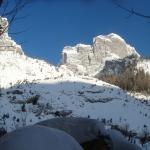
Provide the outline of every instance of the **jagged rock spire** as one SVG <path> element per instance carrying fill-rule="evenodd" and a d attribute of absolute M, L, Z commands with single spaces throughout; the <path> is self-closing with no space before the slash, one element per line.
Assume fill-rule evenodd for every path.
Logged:
<path fill-rule="evenodd" d="M 4 18 L 0 16 L 0 52 L 7 51 L 16 53 L 21 54 L 23 54 L 23 51 L 20 45 L 16 44 L 17 43 L 13 40 L 11 38 L 8 34 L 9 23 L 8 22 L 7 18 Z"/>

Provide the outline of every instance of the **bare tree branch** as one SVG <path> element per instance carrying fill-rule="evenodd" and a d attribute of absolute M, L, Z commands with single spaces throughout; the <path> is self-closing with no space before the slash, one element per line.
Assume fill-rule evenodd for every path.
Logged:
<path fill-rule="evenodd" d="M 114 4 L 119 8 L 120 8 L 125 11 L 131 14 L 131 15 L 135 15 L 141 17 L 141 18 L 150 19 L 150 15 L 146 15 L 136 11 L 132 8 L 131 9 L 122 5 L 116 0 L 112 0 L 113 4 Z"/>
<path fill-rule="evenodd" d="M 19 2 L 16 2 L 15 6 L 9 11 L 3 14 L 5 17 L 6 17 L 13 14 L 15 12 L 17 12 L 24 8 L 24 7 L 29 3 L 25 1 L 25 2 L 20 0 Z"/>
<path fill-rule="evenodd" d="M 3 2 L 3 0 L 0 0 L 0 8 Z"/>
<path fill-rule="evenodd" d="M 8 7 L 8 3 L 9 4 L 7 0 L 6 3 L 3 9 L 3 12 L 1 16 L 5 16 L 4 15 Z"/>
<path fill-rule="evenodd" d="M 5 28 L 0 25 L 0 35 L 1 35 L 6 32 L 6 31 L 8 28 L 9 27 L 7 26 L 12 26 L 13 23 L 18 20 L 24 19 L 30 15 L 26 15 L 17 17 L 19 12 L 24 8 L 26 8 L 24 7 L 32 2 L 32 0 L 0 0 L 0 17 L 7 17 L 9 23 Z M 21 32 L 15 32 L 17 33 L 13 33 L 16 34 L 23 33 Z"/>
<path fill-rule="evenodd" d="M 16 17 L 15 20 L 15 21 L 25 19 L 30 16 L 30 14 L 26 14 L 26 15 L 20 17 Z"/>
<path fill-rule="evenodd" d="M 10 35 L 16 35 L 21 34 L 29 30 L 27 29 L 23 30 L 14 32 L 9 32 Z"/>

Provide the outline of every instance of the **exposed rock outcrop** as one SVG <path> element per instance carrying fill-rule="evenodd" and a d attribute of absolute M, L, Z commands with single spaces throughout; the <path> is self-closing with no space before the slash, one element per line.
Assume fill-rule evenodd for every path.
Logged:
<path fill-rule="evenodd" d="M 99 78 L 102 74 L 102 76 L 105 75 L 116 75 L 124 73 L 127 69 L 136 69 L 137 65 L 137 64 L 140 60 L 140 58 L 135 55 L 131 55 L 129 56 L 128 56 L 122 59 L 120 59 L 108 61 L 105 62 L 105 67 L 104 65 L 103 69 L 95 76 Z"/>
<path fill-rule="evenodd" d="M 73 47 L 69 46 L 65 47 L 62 52 L 62 64 L 68 65 L 66 66 L 75 73 L 80 74 L 88 75 L 93 76 L 99 72 L 101 70 L 102 70 L 107 60 L 122 59 L 126 57 L 131 55 L 135 55 L 140 56 L 136 51 L 134 47 L 132 47 L 125 42 L 121 37 L 113 33 L 111 33 L 111 34 L 103 36 L 103 35 L 98 36 L 93 39 L 93 44 L 91 45 L 77 44 L 77 45 Z"/>
<path fill-rule="evenodd" d="M 0 17 L 0 52 L 7 51 L 11 51 L 15 53 L 22 54 L 23 54 L 23 51 L 20 45 L 16 44 L 16 42 L 12 40 L 10 36 L 8 34 L 8 30 L 9 24 L 6 18 L 4 18 Z"/>

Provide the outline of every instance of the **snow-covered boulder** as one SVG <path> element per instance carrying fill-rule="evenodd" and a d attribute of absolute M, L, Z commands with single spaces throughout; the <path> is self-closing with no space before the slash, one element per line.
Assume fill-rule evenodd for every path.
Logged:
<path fill-rule="evenodd" d="M 104 125 L 104 124 L 98 121 L 99 120 L 84 118 L 76 118 L 73 117 L 69 118 L 56 118 L 48 120 L 43 121 L 38 123 L 40 125 L 52 128 L 56 128 L 62 130 L 66 132 L 72 136 L 80 143 L 86 142 L 97 138 L 100 134 L 105 134 L 102 132 L 105 132 Z"/>
<path fill-rule="evenodd" d="M 111 150 L 140 150 L 142 149 L 135 144 L 129 143 L 129 141 L 127 141 L 127 140 L 119 131 L 110 129 L 108 131 L 108 135 L 109 135 L 111 140 L 112 140 L 113 145 L 113 149 Z"/>
<path fill-rule="evenodd" d="M 56 118 L 43 121 L 38 123 L 38 125 L 46 126 L 46 127 L 59 129 L 64 131 L 76 139 L 81 145 L 92 146 L 104 146 L 104 145 L 108 148 L 112 150 L 141 150 L 139 149 L 141 148 L 134 144 L 131 144 L 119 131 L 112 129 L 106 129 L 103 123 L 95 119 L 83 118 L 78 118 L 73 117 L 69 118 Z M 97 140 L 98 142 L 95 141 Z M 101 143 L 104 142 L 103 144 Z"/>
<path fill-rule="evenodd" d="M 17 130 L 7 134 L 0 139 L 0 149 L 3 150 L 82 150 L 81 146 L 75 141 L 75 139 L 66 133 L 62 131 L 59 130 L 35 125 L 37 126 L 31 126 Z"/>
<path fill-rule="evenodd" d="M 81 74 L 90 75 L 94 75 L 100 71 L 103 67 L 104 66 L 106 61 L 108 60 L 121 59 L 128 56 L 133 55 L 141 56 L 136 52 L 136 51 L 134 47 L 132 47 L 126 43 L 124 39 L 122 39 L 119 35 L 112 33 L 108 35 L 102 35 L 98 36 L 93 39 L 93 44 L 91 45 L 78 44 L 75 46 L 74 47 L 68 46 L 65 47 L 62 52 L 62 64 L 63 64 L 67 65 L 69 69 L 73 71 L 74 73 Z"/>

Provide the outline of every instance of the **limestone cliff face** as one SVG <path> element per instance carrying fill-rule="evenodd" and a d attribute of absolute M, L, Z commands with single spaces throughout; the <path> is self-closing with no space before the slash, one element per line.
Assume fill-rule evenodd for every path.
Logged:
<path fill-rule="evenodd" d="M 137 64 L 141 61 L 141 58 L 136 56 L 137 55 L 131 55 L 129 56 L 128 56 L 122 59 L 120 59 L 108 61 L 105 62 L 105 66 L 103 68 L 96 76 L 98 78 L 102 77 L 100 76 L 111 75 L 116 75 L 124 73 L 126 71 L 128 70 L 126 69 L 135 69 L 137 68 Z"/>
<path fill-rule="evenodd" d="M 17 43 L 10 38 L 12 37 L 9 37 L 8 32 L 9 23 L 8 22 L 6 18 L 4 18 L 0 17 L 0 52 L 7 51 L 11 51 L 15 53 L 22 54 L 23 54 L 23 53 L 22 49 L 20 45 L 16 44 Z"/>
<path fill-rule="evenodd" d="M 113 33 L 111 33 L 111 34 L 103 36 L 103 35 L 98 36 L 93 39 L 93 44 L 91 45 L 77 44 L 77 45 L 73 47 L 69 46 L 65 47 L 62 52 L 62 64 L 64 64 L 75 73 L 80 74 L 89 75 L 93 76 L 103 69 L 104 66 L 106 61 L 111 60 L 117 59 L 121 59 L 131 55 L 135 55 L 139 56 L 139 55 L 134 48 L 129 45 L 119 36 Z"/>

